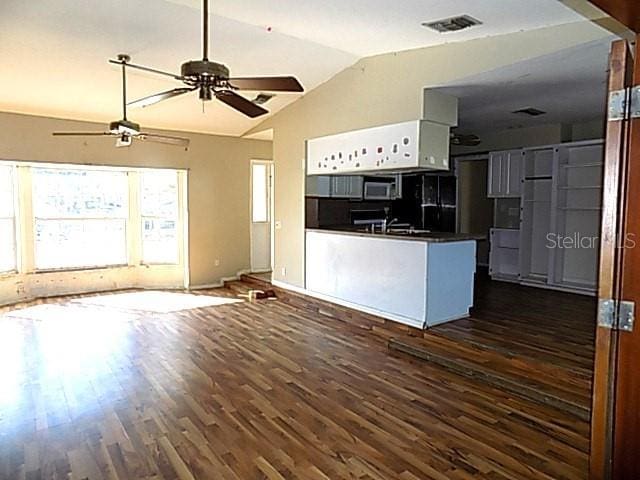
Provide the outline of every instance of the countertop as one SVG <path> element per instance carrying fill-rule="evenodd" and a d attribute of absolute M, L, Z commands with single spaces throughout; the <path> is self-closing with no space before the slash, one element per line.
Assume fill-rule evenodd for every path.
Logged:
<path fill-rule="evenodd" d="M 390 232 L 386 233 L 372 233 L 361 228 L 357 229 L 342 229 L 320 228 L 307 228 L 306 232 L 314 232 L 353 236 L 369 237 L 376 238 L 385 238 L 397 240 L 417 241 L 431 243 L 437 243 L 456 242 L 473 240 L 478 241 L 487 239 L 486 235 L 477 234 L 437 232 L 419 233 L 407 234 Z"/>

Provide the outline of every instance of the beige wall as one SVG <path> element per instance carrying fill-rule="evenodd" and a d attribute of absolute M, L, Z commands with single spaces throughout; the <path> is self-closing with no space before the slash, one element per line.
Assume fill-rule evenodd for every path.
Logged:
<path fill-rule="evenodd" d="M 135 143 L 129 148 L 114 148 L 114 140 L 105 138 L 55 138 L 50 135 L 55 130 L 104 130 L 106 125 L 14 114 L 0 113 L 0 159 L 12 160 L 141 167 L 166 167 L 188 169 L 190 284 L 195 286 L 215 283 L 250 267 L 249 207 L 249 176 L 251 159 L 270 159 L 272 153 L 271 142 L 210 135 L 177 133 L 192 140 L 188 151 L 178 147 L 142 142 Z M 214 265 L 219 259 L 219 266 Z"/>
<path fill-rule="evenodd" d="M 249 132 L 253 133 L 272 128 L 274 132 L 275 188 L 275 220 L 281 223 L 275 235 L 275 279 L 300 287 L 304 284 L 304 215 L 303 192 L 305 145 L 307 139 L 356 129 L 417 119 L 421 118 L 422 89 L 556 51 L 606 36 L 610 34 L 587 21 L 562 26 L 390 54 L 367 58 L 348 68 Z"/>

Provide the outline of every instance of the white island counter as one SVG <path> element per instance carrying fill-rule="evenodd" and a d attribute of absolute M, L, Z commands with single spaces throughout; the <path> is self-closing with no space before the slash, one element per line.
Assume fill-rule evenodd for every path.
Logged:
<path fill-rule="evenodd" d="M 424 328 L 468 316 L 470 308 L 473 304 L 473 292 L 476 261 L 476 240 L 483 238 L 474 235 L 444 234 L 428 234 L 420 236 L 401 236 L 342 231 L 306 229 L 306 289 L 325 299 L 418 328 Z"/>

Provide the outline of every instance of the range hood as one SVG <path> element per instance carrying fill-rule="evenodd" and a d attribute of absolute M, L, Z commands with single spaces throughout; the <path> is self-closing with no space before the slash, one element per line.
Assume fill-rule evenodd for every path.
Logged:
<path fill-rule="evenodd" d="M 307 140 L 307 175 L 402 173 L 427 170 L 449 170 L 450 127 L 457 125 L 457 98 L 435 92 L 425 91 L 423 119 L 363 129 Z"/>

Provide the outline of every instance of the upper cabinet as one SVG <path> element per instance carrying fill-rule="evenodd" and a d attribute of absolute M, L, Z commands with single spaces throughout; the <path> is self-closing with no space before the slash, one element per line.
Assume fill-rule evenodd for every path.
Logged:
<path fill-rule="evenodd" d="M 306 188 L 305 195 L 315 197 L 331 197 L 332 193 L 332 181 L 330 176 L 306 176 Z"/>
<path fill-rule="evenodd" d="M 343 198 L 354 199 L 362 199 L 363 195 L 363 176 L 318 175 L 306 177 L 306 190 L 305 195 L 311 197 Z"/>
<path fill-rule="evenodd" d="M 523 162 L 524 151 L 520 149 L 496 152 L 491 152 L 489 157 L 488 176 L 487 196 L 493 198 L 497 198 L 520 197 L 522 192 Z"/>
<path fill-rule="evenodd" d="M 307 174 L 312 175 L 393 171 L 397 172 L 426 169 L 441 170 L 449 170 L 449 126 L 425 120 L 418 120 L 360 130 L 307 140 Z"/>
<path fill-rule="evenodd" d="M 337 198 L 362 199 L 363 194 L 363 186 L 364 180 L 362 176 L 331 176 L 332 184 L 332 197 Z"/>

